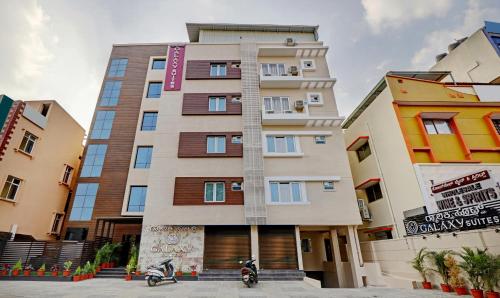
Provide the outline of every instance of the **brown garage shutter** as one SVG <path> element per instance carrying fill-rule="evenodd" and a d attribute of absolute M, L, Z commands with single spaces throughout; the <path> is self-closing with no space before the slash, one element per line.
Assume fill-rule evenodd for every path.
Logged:
<path fill-rule="evenodd" d="M 242 267 L 239 261 L 249 259 L 251 255 L 250 236 L 250 227 L 241 226 L 206 226 L 205 229 L 204 265 L 204 269 L 238 269 Z"/>
<path fill-rule="evenodd" d="M 259 245 L 260 269 L 298 269 L 295 233 L 294 227 L 272 226 L 259 226 Z"/>

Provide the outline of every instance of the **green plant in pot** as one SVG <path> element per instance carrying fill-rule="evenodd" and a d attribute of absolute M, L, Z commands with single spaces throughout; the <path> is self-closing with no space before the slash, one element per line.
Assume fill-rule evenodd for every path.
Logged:
<path fill-rule="evenodd" d="M 495 287 L 500 287 L 500 255 L 495 256 L 491 254 L 487 254 L 487 261 L 488 265 L 486 270 L 481 277 L 484 282 L 484 288 L 486 292 L 487 298 L 500 298 L 500 293 L 495 291 Z"/>
<path fill-rule="evenodd" d="M 438 273 L 442 279 L 443 283 L 440 285 L 443 292 L 451 292 L 451 287 L 449 283 L 449 279 L 450 279 L 448 268 L 446 265 L 446 259 L 448 255 L 452 254 L 454 253 L 450 250 L 445 250 L 437 252 L 432 251 L 429 255 L 432 259 L 435 266 L 435 268 L 430 270 L 432 270 Z"/>
<path fill-rule="evenodd" d="M 422 278 L 422 285 L 424 289 L 432 289 L 432 285 L 431 283 L 427 281 L 427 273 L 430 269 L 425 266 L 425 261 L 428 256 L 429 256 L 430 252 L 424 247 L 425 248 L 421 248 L 417 254 L 411 262 L 412 267 L 419 272 Z"/>
<path fill-rule="evenodd" d="M 458 295 L 467 295 L 467 289 L 465 286 L 465 282 L 463 278 L 461 276 L 461 270 L 456 259 L 451 255 L 446 256 L 445 264 L 448 269 L 448 271 L 450 278 L 450 284 Z"/>
<path fill-rule="evenodd" d="M 469 282 L 472 284 L 471 295 L 475 298 L 483 298 L 483 293 L 482 289 L 483 287 L 483 282 L 482 278 L 486 273 L 489 265 L 488 256 L 485 248 L 484 250 L 476 248 L 475 252 L 473 249 L 467 247 L 463 247 L 460 256 L 463 260 L 459 265 L 467 274 Z"/>
<path fill-rule="evenodd" d="M 81 280 L 81 278 L 82 270 L 80 266 L 78 266 L 75 271 L 73 275 L 73 281 L 75 281 L 76 282 Z"/>
<path fill-rule="evenodd" d="M 102 258 L 101 253 L 101 249 L 97 250 L 95 258 L 93 263 L 95 267 L 95 271 L 98 272 L 100 272 L 101 268 Z"/>
<path fill-rule="evenodd" d="M 12 276 L 18 276 L 20 271 L 23 269 L 22 262 L 22 261 L 23 260 L 19 259 L 12 268 Z"/>
<path fill-rule="evenodd" d="M 63 265 L 64 269 L 63 274 L 64 277 L 68 277 L 70 274 L 70 270 L 73 263 L 71 260 L 67 260 L 69 261 L 64 262 L 64 267 Z"/>
<path fill-rule="evenodd" d="M 42 264 L 37 271 L 37 275 L 40 276 L 44 276 L 45 274 L 46 269 L 46 265 L 44 264 Z"/>

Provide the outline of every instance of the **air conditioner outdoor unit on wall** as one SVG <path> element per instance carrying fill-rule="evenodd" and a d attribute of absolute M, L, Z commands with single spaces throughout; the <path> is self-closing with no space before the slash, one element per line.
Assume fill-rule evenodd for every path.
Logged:
<path fill-rule="evenodd" d="M 296 102 L 295 100 L 294 106 L 297 111 L 303 111 L 305 104 L 303 100 L 297 100 Z"/>
<path fill-rule="evenodd" d="M 298 74 L 298 67 L 296 66 L 290 66 L 289 71 L 289 73 L 293 76 L 297 76 Z"/>
<path fill-rule="evenodd" d="M 295 41 L 294 39 L 290 37 L 291 38 L 286 38 L 285 42 L 286 46 L 293 46 L 295 45 Z"/>
<path fill-rule="evenodd" d="M 371 220 L 371 216 L 368 207 L 366 203 L 363 199 L 358 199 L 358 205 L 360 212 L 360 214 L 363 220 Z"/>

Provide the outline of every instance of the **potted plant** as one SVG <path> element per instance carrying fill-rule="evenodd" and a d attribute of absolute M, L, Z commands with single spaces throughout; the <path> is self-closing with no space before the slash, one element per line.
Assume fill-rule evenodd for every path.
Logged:
<path fill-rule="evenodd" d="M 31 275 L 31 271 L 35 270 L 34 269 L 32 265 L 31 264 L 27 264 L 27 266 L 26 264 L 23 270 L 23 275 L 25 276 L 29 276 Z"/>
<path fill-rule="evenodd" d="M 82 270 L 80 266 L 78 266 L 75 271 L 73 275 L 73 281 L 76 282 L 80 281 L 81 279 Z"/>
<path fill-rule="evenodd" d="M 0 276 L 7 276 L 10 268 L 11 267 L 7 264 L 0 264 Z"/>
<path fill-rule="evenodd" d="M 22 270 L 22 262 L 20 258 L 15 264 L 12 269 L 12 276 L 18 276 L 20 271 Z"/>
<path fill-rule="evenodd" d="M 181 262 L 180 264 L 177 271 L 175 273 L 176 276 L 182 276 L 183 274 L 182 267 L 183 269 L 183 265 Z"/>
<path fill-rule="evenodd" d="M 82 274 L 84 275 L 84 279 L 90 279 L 91 277 L 91 266 L 89 261 L 87 261 L 82 270 Z"/>
<path fill-rule="evenodd" d="M 45 275 L 45 271 L 46 269 L 45 264 L 42 264 L 37 271 L 37 275 L 41 277 L 43 277 Z"/>
<path fill-rule="evenodd" d="M 94 259 L 95 270 L 96 272 L 100 272 L 101 269 L 101 265 L 100 267 L 102 260 L 100 248 L 96 253 L 96 255 Z"/>
<path fill-rule="evenodd" d="M 424 289 L 432 289 L 432 285 L 431 283 L 427 281 L 427 276 L 426 276 L 429 269 L 425 266 L 425 259 L 428 257 L 429 253 L 425 247 L 421 248 L 417 254 L 411 262 L 412 267 L 419 272 L 423 280 L 422 285 Z"/>
<path fill-rule="evenodd" d="M 70 276 L 70 269 L 73 263 L 71 260 L 67 260 L 69 261 L 64 262 L 64 267 L 63 276 L 66 277 Z"/>
<path fill-rule="evenodd" d="M 487 298 L 500 298 L 499 292 L 494 291 L 496 286 L 498 286 L 500 281 L 500 255 L 494 256 L 490 254 L 487 254 L 487 261 L 488 265 L 486 270 L 481 277 L 484 282 L 484 286 L 486 293 Z"/>
<path fill-rule="evenodd" d="M 444 251 L 436 252 L 430 252 L 430 256 L 431 256 L 433 261 L 436 268 L 434 269 L 430 269 L 436 272 L 441 276 L 443 283 L 440 284 L 441 288 L 443 292 L 451 292 L 452 290 L 451 286 L 449 284 L 449 274 L 448 269 L 446 265 L 446 257 L 450 254 L 452 254 L 452 251 L 448 250 L 442 250 Z"/>
<path fill-rule="evenodd" d="M 467 247 L 463 247 L 463 251 L 460 255 L 463 260 L 459 266 L 467 273 L 469 282 L 472 284 L 471 295 L 475 298 L 484 298 L 482 290 L 483 284 L 481 277 L 484 276 L 488 266 L 488 257 L 486 253 L 486 249 L 483 250 L 479 249 L 474 250 Z"/>
<path fill-rule="evenodd" d="M 131 273 L 133 270 L 134 269 L 132 264 L 128 263 L 130 264 L 127 264 L 126 269 L 125 268 L 126 272 L 125 280 L 128 281 L 132 280 L 132 276 Z"/>
<path fill-rule="evenodd" d="M 60 269 L 60 268 L 57 264 L 53 264 L 55 265 L 52 265 L 50 269 L 51 275 L 51 276 L 56 277 L 58 276 Z"/>
<path fill-rule="evenodd" d="M 114 268 L 117 263 L 118 257 L 117 252 L 118 254 L 118 250 L 121 246 L 121 243 L 113 243 L 111 244 L 110 245 L 110 254 L 109 258 L 110 268 Z"/>
<path fill-rule="evenodd" d="M 465 286 L 465 282 L 461 276 L 461 270 L 457 262 L 453 256 L 450 255 L 446 257 L 445 263 L 448 269 L 448 273 L 450 277 L 450 284 L 453 288 L 455 291 L 457 295 L 466 295 L 468 294 L 467 289 Z"/>
<path fill-rule="evenodd" d="M 197 275 L 197 271 L 196 270 L 197 266 L 198 265 L 194 264 L 190 266 L 191 272 L 191 276 L 195 276 Z"/>

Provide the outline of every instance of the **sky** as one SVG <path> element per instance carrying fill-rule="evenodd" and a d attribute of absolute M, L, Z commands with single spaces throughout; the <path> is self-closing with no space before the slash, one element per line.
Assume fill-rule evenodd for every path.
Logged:
<path fill-rule="evenodd" d="M 249 23 L 319 25 L 319 39 L 330 47 L 327 58 L 331 73 L 337 80 L 334 90 L 340 114 L 347 117 L 352 111 L 388 70 L 428 70 L 434 63 L 434 57 L 447 50 L 447 45 L 462 37 L 468 36 L 483 26 L 485 20 L 500 22 L 500 0 L 310 0 L 306 1 L 286 0 L 162 0 L 129 1 L 125 0 L 66 0 L 41 1 L 33 0 L 0 0 L 0 94 L 5 94 L 14 99 L 29 100 L 55 99 L 88 131 L 112 45 L 117 43 L 184 42 L 188 40 L 185 22 Z"/>

